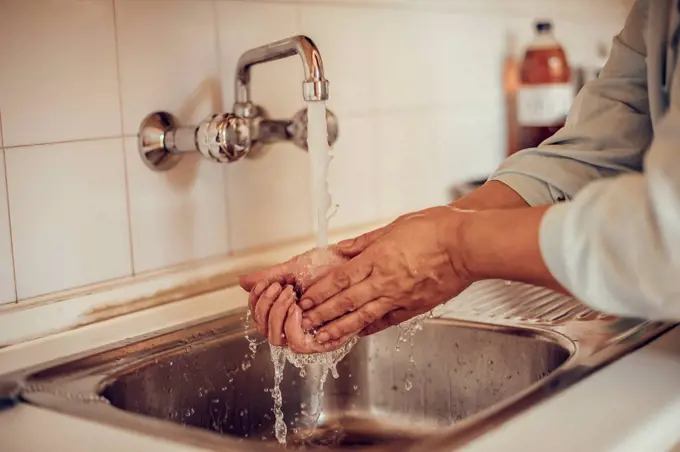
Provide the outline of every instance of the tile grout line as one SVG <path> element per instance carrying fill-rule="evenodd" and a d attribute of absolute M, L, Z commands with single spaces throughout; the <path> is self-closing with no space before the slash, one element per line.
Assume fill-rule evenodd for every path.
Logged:
<path fill-rule="evenodd" d="M 14 248 L 14 240 L 12 230 L 11 214 L 10 205 L 9 187 L 6 154 L 5 147 L 0 148 L 2 155 L 5 183 L 6 197 L 10 244 L 10 250 L 12 261 L 12 272 L 13 276 L 15 300 L 14 303 L 19 303 L 18 290 L 16 272 L 16 262 Z M 2 123 L 2 116 L 0 113 L 0 143 L 4 143 L 4 137 Z"/>
<path fill-rule="evenodd" d="M 228 181 L 229 177 L 227 164 L 221 169 L 222 177 L 222 181 L 224 197 L 224 213 L 226 221 L 226 227 L 227 255 L 233 254 L 233 236 L 230 218 L 230 200 L 228 186 Z M 220 40 L 220 24 L 218 16 L 218 12 L 217 0 L 212 1 L 213 14 L 215 29 L 215 49 L 217 56 L 217 67 L 219 82 L 220 105 L 223 104 L 223 71 L 222 52 Z"/>
<path fill-rule="evenodd" d="M 121 138 L 121 145 L 123 163 L 127 221 L 129 239 L 130 267 L 131 275 L 135 276 L 134 242 L 132 226 L 131 201 L 128 170 L 126 138 Z M 113 12 L 114 34 L 116 61 L 116 74 L 118 89 L 118 97 L 120 120 L 121 136 L 125 137 L 124 131 L 123 110 L 122 90 L 121 81 L 121 70 L 119 44 L 118 22 L 117 11 L 117 0 L 111 0 Z"/>
<path fill-rule="evenodd" d="M 123 134 L 119 135 L 103 136 L 97 137 L 83 138 L 79 138 L 64 140 L 55 141 L 49 142 L 45 142 L 22 144 L 16 145 L 4 146 L 5 149 L 14 149 L 30 147 L 51 145 L 66 144 L 88 142 L 100 141 L 114 139 L 133 137 L 136 137 L 136 135 L 128 135 Z"/>

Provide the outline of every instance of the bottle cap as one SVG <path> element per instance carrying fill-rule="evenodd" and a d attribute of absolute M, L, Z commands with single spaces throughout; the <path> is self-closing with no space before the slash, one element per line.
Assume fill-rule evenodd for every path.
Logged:
<path fill-rule="evenodd" d="M 551 30 L 552 28 L 552 24 L 550 21 L 546 20 L 540 20 L 535 23 L 535 27 L 538 32 L 546 32 Z"/>

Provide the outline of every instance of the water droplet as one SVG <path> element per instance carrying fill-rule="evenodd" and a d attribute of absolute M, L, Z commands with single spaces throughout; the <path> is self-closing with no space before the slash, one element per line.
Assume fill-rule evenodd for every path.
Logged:
<path fill-rule="evenodd" d="M 411 381 L 406 379 L 404 387 L 406 391 L 410 391 L 412 389 L 413 385 Z"/>
<path fill-rule="evenodd" d="M 355 391 L 358 390 L 358 385 L 354 385 L 353 388 Z"/>

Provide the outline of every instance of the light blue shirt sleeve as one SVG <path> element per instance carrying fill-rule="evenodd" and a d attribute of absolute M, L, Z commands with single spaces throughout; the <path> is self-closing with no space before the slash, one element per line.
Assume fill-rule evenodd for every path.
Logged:
<path fill-rule="evenodd" d="M 663 67 L 668 46 L 660 22 L 649 21 L 650 7 L 660 7 L 652 12 L 661 20 L 668 20 L 671 3 L 639 0 L 633 8 L 621 33 L 615 38 L 611 55 L 599 79 L 587 85 L 577 97 L 564 129 L 537 148 L 523 151 L 508 159 L 491 178 L 506 183 L 532 205 L 568 201 L 549 208 L 543 220 L 540 232 L 540 244 L 545 263 L 558 281 L 579 299 L 596 309 L 619 315 L 664 320 L 680 320 L 680 67 Z M 669 108 L 660 117 L 656 107 L 650 115 L 650 86 L 662 93 L 656 75 L 663 72 L 673 76 L 666 82 Z M 658 33 L 658 43 L 651 39 Z"/>
<path fill-rule="evenodd" d="M 671 108 L 657 128 L 654 141 L 646 157 L 644 173 L 625 175 L 592 183 L 576 196 L 572 202 L 554 206 L 546 214 L 541 225 L 540 238 L 542 254 L 551 272 L 559 282 L 579 299 L 599 310 L 620 315 L 660 320 L 680 320 L 680 68 L 676 68 L 674 84 L 676 88 Z"/>

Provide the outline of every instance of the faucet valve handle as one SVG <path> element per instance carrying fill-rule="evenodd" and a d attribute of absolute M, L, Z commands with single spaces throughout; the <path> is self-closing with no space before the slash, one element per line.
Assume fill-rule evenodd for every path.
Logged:
<path fill-rule="evenodd" d="M 177 121 L 169 112 L 154 112 L 146 117 L 141 124 L 138 136 L 139 153 L 145 164 L 151 169 L 157 171 L 162 171 L 170 169 L 178 163 L 183 154 L 198 151 L 206 158 L 219 162 L 233 162 L 245 156 L 251 148 L 252 141 L 249 120 L 230 113 L 212 114 L 197 126 L 178 126 Z"/>
<path fill-rule="evenodd" d="M 239 116 L 228 113 L 222 114 L 214 114 L 210 116 L 197 127 L 196 134 L 196 146 L 203 156 L 215 161 L 225 163 L 233 162 L 239 160 L 247 154 L 251 146 L 251 138 L 250 129 L 247 120 Z"/>

